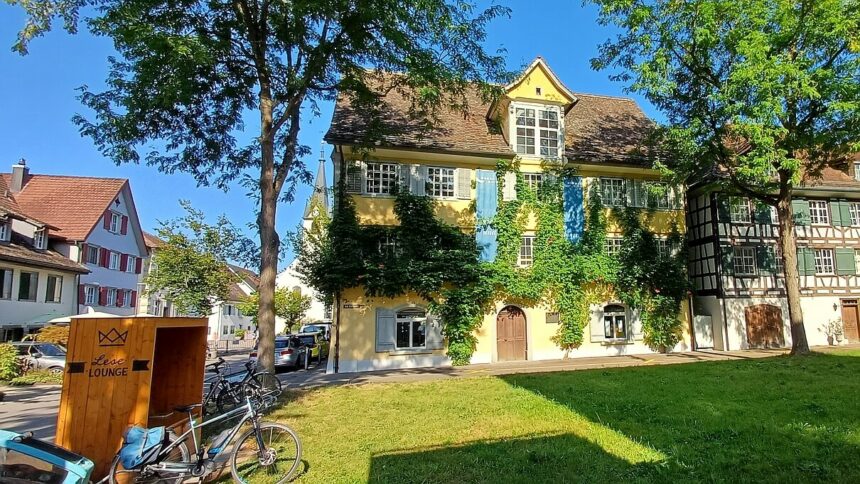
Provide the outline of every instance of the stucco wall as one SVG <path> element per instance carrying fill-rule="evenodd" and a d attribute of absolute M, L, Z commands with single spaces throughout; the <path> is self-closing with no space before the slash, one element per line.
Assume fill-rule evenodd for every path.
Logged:
<path fill-rule="evenodd" d="M 0 260 L 0 268 L 13 270 L 12 289 L 11 299 L 0 299 L 0 325 L 18 324 L 24 321 L 28 321 L 40 316 L 53 314 L 57 317 L 76 314 L 78 295 L 75 273 L 15 264 Z M 18 301 L 18 293 L 21 271 L 39 273 L 38 280 L 36 301 Z M 58 275 L 63 277 L 60 303 L 51 303 L 45 302 L 47 287 L 47 275 Z"/>

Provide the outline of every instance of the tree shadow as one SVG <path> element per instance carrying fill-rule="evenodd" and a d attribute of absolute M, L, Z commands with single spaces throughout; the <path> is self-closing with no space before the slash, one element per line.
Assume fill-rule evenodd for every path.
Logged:
<path fill-rule="evenodd" d="M 526 389 L 593 421 L 613 429 L 631 440 L 653 448 L 666 455 L 666 460 L 646 473 L 634 476 L 648 481 L 663 480 L 800 482 L 818 480 L 837 482 L 860 482 L 859 456 L 860 414 L 857 410 L 857 398 L 860 394 L 860 358 L 844 355 L 816 354 L 806 358 L 777 357 L 757 360 L 727 361 L 531 375 L 513 375 L 500 377 L 512 387 Z"/>

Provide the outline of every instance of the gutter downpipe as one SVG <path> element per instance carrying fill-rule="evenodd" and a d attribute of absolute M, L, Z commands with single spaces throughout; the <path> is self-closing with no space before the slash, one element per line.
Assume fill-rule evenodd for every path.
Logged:
<path fill-rule="evenodd" d="M 335 296 L 336 311 L 335 318 L 335 348 L 333 372 L 336 374 L 339 373 L 339 361 L 341 314 L 341 293 L 339 290 Z M 339 180 L 336 181 L 334 195 L 335 193 L 335 210 L 339 210 L 340 199 L 338 186 L 340 186 L 345 175 L 346 166 L 343 154 L 342 145 L 337 145 L 341 165 L 339 173 Z"/>

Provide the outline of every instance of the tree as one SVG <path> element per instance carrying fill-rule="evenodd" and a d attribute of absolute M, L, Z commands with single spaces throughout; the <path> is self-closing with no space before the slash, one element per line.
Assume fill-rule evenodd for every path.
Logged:
<path fill-rule="evenodd" d="M 67 325 L 48 325 L 39 330 L 36 335 L 36 340 L 42 342 L 46 342 L 58 344 L 67 347 L 70 333 L 70 327 Z"/>
<path fill-rule="evenodd" d="M 682 180 L 717 173 L 716 182 L 726 188 L 778 208 L 781 257 L 784 263 L 792 340 L 792 355 L 809 352 L 801 307 L 791 195 L 804 176 L 815 177 L 825 166 L 843 168 L 849 153 L 860 148 L 860 4 L 857 0 L 701 0 L 681 1 L 659 0 L 591 0 L 600 7 L 600 22 L 620 27 L 621 33 L 601 46 L 599 57 L 592 62 L 596 69 L 619 68 L 614 78 L 628 83 L 631 91 L 642 93 L 665 114 L 668 122 L 655 133 L 663 156 L 658 165 Z"/>
<path fill-rule="evenodd" d="M 30 17 L 15 47 L 24 54 L 29 41 L 50 29 L 52 20 L 61 19 L 68 30 L 75 30 L 79 15 L 92 13 L 87 23 L 92 32 L 112 38 L 119 57 L 109 59 L 112 66 L 104 93 L 82 89 L 81 102 L 95 112 L 95 119 L 75 116 L 82 133 L 92 138 L 103 153 L 117 163 L 144 161 L 168 173 L 181 169 L 194 175 L 199 183 L 226 187 L 239 176 L 256 169 L 256 176 L 244 179 L 259 203 L 257 222 L 261 246 L 259 319 L 261 366 L 272 371 L 274 362 L 274 294 L 280 242 L 275 224 L 278 201 L 291 201 L 295 184 L 311 180 L 301 158 L 311 151 L 299 142 L 300 122 L 307 116 L 318 115 L 318 102 L 332 100 L 338 91 L 349 94 L 360 111 L 379 117 L 371 84 L 374 76 L 368 68 L 405 73 L 392 88 L 402 88 L 413 101 L 415 111 L 431 115 L 438 105 L 466 107 L 465 87 L 469 81 L 480 81 L 488 94 L 499 89 L 485 82 L 505 79 L 503 56 L 484 51 L 485 27 L 494 18 L 509 14 L 509 9 L 496 5 L 479 12 L 469 0 L 238 0 L 234 1 L 50 0 L 6 0 L 24 7 Z M 240 135 L 248 124 L 258 131 L 252 142 L 242 143 Z M 382 133 L 368 133 L 369 147 Z"/>
<path fill-rule="evenodd" d="M 287 332 L 292 332 L 293 327 L 301 322 L 311 305 L 311 298 L 308 296 L 304 296 L 299 292 L 282 287 L 276 289 L 274 299 L 276 316 L 285 320 Z M 239 310 L 244 314 L 252 314 L 254 324 L 257 325 L 257 318 L 259 303 L 259 293 L 256 292 L 252 294 L 239 305 Z"/>
<path fill-rule="evenodd" d="M 160 293 L 175 306 L 180 313 L 209 314 L 215 301 L 228 300 L 230 285 L 239 281 L 239 277 L 228 266 L 227 260 L 241 261 L 255 258 L 255 248 L 252 242 L 245 237 L 222 214 L 214 225 L 207 224 L 203 213 L 195 209 L 185 200 L 181 204 L 187 214 L 179 219 L 163 222 L 157 233 L 164 240 L 164 245 L 155 249 L 152 257 L 154 264 L 144 281 L 148 293 Z"/>

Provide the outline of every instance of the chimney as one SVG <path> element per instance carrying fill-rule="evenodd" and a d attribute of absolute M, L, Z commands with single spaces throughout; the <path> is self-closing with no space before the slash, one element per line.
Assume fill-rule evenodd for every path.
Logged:
<path fill-rule="evenodd" d="M 21 191 L 28 180 L 29 174 L 29 169 L 26 165 L 26 161 L 22 158 L 18 163 L 12 166 L 11 182 L 9 188 L 12 193 L 17 193 Z"/>

